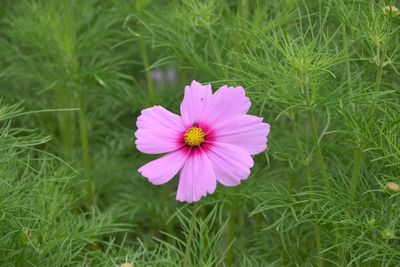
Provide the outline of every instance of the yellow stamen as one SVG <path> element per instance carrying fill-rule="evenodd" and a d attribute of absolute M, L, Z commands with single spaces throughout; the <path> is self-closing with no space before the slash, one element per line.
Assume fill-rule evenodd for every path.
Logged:
<path fill-rule="evenodd" d="M 192 146 L 197 146 L 204 142 L 205 133 L 201 128 L 197 127 L 192 127 L 185 132 L 184 136 L 184 140 L 187 145 Z"/>

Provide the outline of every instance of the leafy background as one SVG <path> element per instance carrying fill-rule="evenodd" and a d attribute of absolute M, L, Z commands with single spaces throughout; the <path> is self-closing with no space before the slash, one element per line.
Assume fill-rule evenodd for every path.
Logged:
<path fill-rule="evenodd" d="M 140 266 L 181 266 L 186 252 L 190 257 L 190 266 L 400 266 L 399 219 L 399 195 L 385 186 L 387 182 L 400 183 L 399 33 L 400 17 L 395 9 L 384 9 L 389 5 L 400 5 L 389 1 L 349 0 L 283 1 L 241 0 L 130 1 L 120 0 L 1 0 L 0 16 L 0 266 L 119 266 L 125 262 Z M 192 207 L 175 201 L 176 180 L 160 187 L 153 186 L 137 173 L 137 168 L 154 157 L 139 153 L 134 146 L 135 121 L 143 108 L 159 104 L 177 113 L 184 87 L 194 79 L 218 87 L 224 84 L 244 86 L 253 103 L 251 113 L 262 117 L 271 124 L 268 151 L 256 156 L 251 177 L 236 188 L 218 187 L 216 193 L 202 200 L 193 225 L 193 238 L 188 247 Z"/>

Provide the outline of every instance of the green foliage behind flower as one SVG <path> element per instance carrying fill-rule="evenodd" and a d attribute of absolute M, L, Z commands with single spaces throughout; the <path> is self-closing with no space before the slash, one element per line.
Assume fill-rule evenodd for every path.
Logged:
<path fill-rule="evenodd" d="M 2 0 L 0 12 L 0 224 L 0 266 L 118 266 L 128 261 L 137 266 L 180 266 L 184 254 L 190 214 L 189 209 L 175 202 L 176 183 L 154 188 L 135 171 L 152 158 L 134 151 L 134 124 L 141 108 L 159 104 L 177 112 L 184 86 L 194 79 L 204 83 L 242 85 L 253 103 L 251 113 L 264 117 L 272 125 L 268 152 L 255 157 L 255 167 L 250 178 L 235 188 L 219 188 L 215 194 L 201 201 L 189 262 L 194 266 L 399 266 L 400 260 L 398 192 L 387 189 L 387 182 L 400 183 L 399 17 L 386 7 L 394 4 L 381 1 L 356 0 L 284 1 L 215 0 L 195 1 L 51 0 L 14 1 Z M 162 74 L 167 68 L 175 68 L 177 82 L 165 83 L 152 81 L 152 70 Z"/>

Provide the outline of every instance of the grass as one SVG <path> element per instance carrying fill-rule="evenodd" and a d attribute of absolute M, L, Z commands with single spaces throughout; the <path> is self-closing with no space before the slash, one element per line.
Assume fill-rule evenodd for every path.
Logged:
<path fill-rule="evenodd" d="M 3 0 L 0 14 L 0 266 L 119 266 L 125 262 L 141 266 L 400 266 L 399 219 L 399 195 L 385 188 L 387 182 L 400 183 L 400 73 L 399 38 L 400 14 L 385 10 L 385 6 L 397 4 L 386 1 L 351 0 L 283 1 L 214 0 L 194 1 L 118 0 L 98 1 L 42 0 L 20 1 Z M 175 201 L 176 180 L 159 187 L 152 186 L 136 170 L 154 157 L 140 153 L 134 146 L 135 120 L 143 108 L 159 104 L 177 113 L 184 86 L 194 79 L 217 87 L 226 84 L 243 86 L 252 102 L 251 113 L 262 117 L 272 125 L 268 151 L 254 157 L 255 165 L 250 178 L 234 189 L 218 186 L 216 193 L 200 201 L 195 208 Z"/>

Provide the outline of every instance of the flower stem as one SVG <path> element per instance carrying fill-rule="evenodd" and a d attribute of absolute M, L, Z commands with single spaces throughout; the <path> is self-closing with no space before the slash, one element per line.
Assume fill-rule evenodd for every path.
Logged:
<path fill-rule="evenodd" d="M 24 245 L 18 259 L 15 264 L 16 267 L 22 267 L 26 266 L 27 262 L 26 261 L 26 245 Z"/>
<path fill-rule="evenodd" d="M 319 139 L 317 125 L 314 114 L 314 110 L 311 108 L 308 112 L 308 118 L 309 122 L 311 125 L 312 134 L 312 138 L 314 145 L 316 149 L 317 158 L 320 169 L 321 174 L 323 179 L 326 191 L 326 192 L 330 192 L 329 183 L 329 179 L 326 168 L 322 153 L 322 151 L 319 143 Z M 306 104 L 311 107 L 311 100 L 309 84 L 309 78 L 307 74 L 308 73 L 303 73 L 303 91 L 305 96 Z"/>
<path fill-rule="evenodd" d="M 353 162 L 354 162 L 351 181 L 350 195 L 350 199 L 355 200 L 355 196 L 359 182 L 361 168 L 362 156 L 363 151 L 362 147 L 359 143 L 354 151 L 354 158 Z M 339 259 L 341 262 L 343 266 L 345 261 L 347 252 L 344 246 L 340 246 L 340 249 L 338 255 Z M 346 236 L 350 233 L 348 229 L 344 229 L 342 233 L 342 236 Z M 351 217 L 351 208 L 349 208 L 348 212 L 348 216 Z M 339 239 L 338 237 L 337 240 Z"/>
<path fill-rule="evenodd" d="M 322 151 L 319 143 L 318 132 L 314 114 L 313 110 L 310 110 L 308 114 L 309 116 L 309 120 L 311 125 L 312 131 L 312 137 L 314 145 L 316 149 L 317 158 L 319 165 L 321 174 L 323 179 L 326 192 L 330 192 L 329 183 L 329 179 L 326 168 L 322 153 Z"/>
<path fill-rule="evenodd" d="M 289 114 L 289 118 L 291 121 L 293 134 L 294 134 L 296 144 L 299 151 L 302 151 L 302 147 L 301 143 L 300 134 L 297 127 L 297 118 L 294 112 L 290 111 Z M 295 188 L 297 183 L 297 172 L 295 171 L 293 171 L 290 177 L 289 188 L 291 192 L 295 192 Z"/>
<path fill-rule="evenodd" d="M 323 178 L 324 183 L 326 192 L 328 193 L 330 192 L 329 183 L 329 178 L 326 169 L 319 141 L 317 125 L 314 114 L 314 110 L 310 109 L 308 112 L 308 119 L 311 125 L 312 134 L 312 138 L 314 145 L 316 148 L 317 157 L 320 169 L 321 174 Z M 322 248 L 322 244 L 320 234 L 320 230 L 318 225 L 315 225 L 315 236 L 316 246 L 318 257 L 318 263 L 320 267 L 323 267 L 324 265 L 323 259 L 321 255 Z M 311 101 L 309 83 L 309 79 L 308 75 L 304 72 L 303 79 L 303 90 L 306 100 L 306 104 L 310 106 Z M 309 164 L 307 164 L 306 169 L 308 183 L 311 188 L 315 188 L 309 167 Z"/>
<path fill-rule="evenodd" d="M 191 248 L 192 246 L 191 245 L 193 237 L 194 230 L 195 228 L 197 211 L 198 211 L 197 203 L 195 203 L 192 208 L 192 214 L 190 226 L 189 233 L 186 243 L 186 249 L 184 258 L 183 267 L 189 267 L 190 265 L 190 260 Z"/>
<path fill-rule="evenodd" d="M 314 229 L 315 231 L 315 241 L 317 253 L 318 261 L 318 266 L 323 267 L 324 265 L 323 259 L 321 255 L 322 247 L 321 239 L 320 234 L 320 230 L 318 225 L 315 225 Z M 313 180 L 311 176 L 311 174 L 309 164 L 306 164 L 305 169 L 305 173 L 307 177 L 308 186 L 312 188 L 314 187 Z"/>
<path fill-rule="evenodd" d="M 354 163 L 353 168 L 351 185 L 351 189 L 350 194 L 351 192 L 351 197 L 354 198 L 357 190 L 357 188 L 359 181 L 361 167 L 362 155 L 362 149 L 361 145 L 358 145 L 357 149 L 354 152 Z"/>
<path fill-rule="evenodd" d="M 63 150 L 65 159 L 72 163 L 73 158 L 72 157 L 72 153 L 74 142 L 74 136 L 75 136 L 73 124 L 74 118 L 73 120 L 74 113 L 70 112 L 62 112 L 58 114 L 59 127 L 63 144 Z M 68 92 L 68 90 L 56 90 L 55 95 L 56 100 L 58 109 L 62 109 L 67 108 L 71 106 L 70 103 L 66 103 L 65 99 L 70 99 L 70 97 L 64 92 Z"/>
<path fill-rule="evenodd" d="M 318 266 L 323 267 L 324 265 L 323 259 L 321 253 L 322 249 L 320 233 L 320 230 L 318 225 L 315 225 L 315 232 L 316 246 L 318 254 Z"/>
<path fill-rule="evenodd" d="M 229 226 L 228 231 L 229 229 L 228 236 L 228 242 L 229 248 L 227 252 L 226 260 L 227 266 L 233 266 L 233 249 L 231 245 L 234 240 L 235 236 L 235 219 L 233 216 L 233 212 L 229 218 Z"/>
<path fill-rule="evenodd" d="M 347 83 L 349 87 L 351 93 L 353 90 L 352 84 L 351 82 L 352 80 L 351 75 L 351 71 L 350 60 L 347 60 L 346 63 L 346 69 Z M 348 39 L 346 35 L 346 27 L 343 23 L 343 38 L 344 50 L 345 50 L 347 55 L 350 55 L 350 52 Z"/>
<path fill-rule="evenodd" d="M 249 4 L 248 0 L 239 0 L 237 4 L 238 6 L 238 16 L 244 21 L 248 19 L 249 13 Z"/>
<path fill-rule="evenodd" d="M 144 39 L 142 34 L 141 34 L 139 39 L 141 55 L 142 57 L 142 63 L 145 70 L 145 73 L 146 81 L 148 89 L 150 101 L 153 101 L 155 97 L 155 94 L 153 82 L 151 78 L 151 74 L 149 68 L 149 62 L 147 53 Z"/>
<path fill-rule="evenodd" d="M 86 182 L 86 195 L 87 199 L 88 207 L 91 207 L 94 203 L 94 185 L 91 166 L 91 162 L 89 146 L 89 140 L 88 135 L 86 115 L 85 108 L 85 103 L 83 93 L 81 90 L 79 93 L 80 110 L 79 113 L 79 118 L 80 136 L 82 148 L 82 156 L 84 168 L 84 175 Z"/>
<path fill-rule="evenodd" d="M 377 60 L 378 66 L 376 74 L 375 91 L 378 92 L 380 91 L 381 85 L 382 74 L 385 61 L 387 52 L 390 35 L 391 28 L 392 24 L 392 21 L 390 17 L 388 23 L 386 40 L 384 44 L 384 47 L 382 55 L 380 55 L 380 46 L 378 43 L 377 48 Z"/>
<path fill-rule="evenodd" d="M 212 51 L 215 57 L 216 61 L 220 66 L 224 66 L 223 60 L 222 60 L 220 52 L 219 52 L 215 41 L 216 37 L 213 34 L 211 27 L 210 26 L 208 31 L 209 37 L 209 39 Z M 227 71 L 226 68 L 222 68 L 223 73 L 222 74 L 225 79 L 229 78 L 227 77 L 229 76 Z"/>

